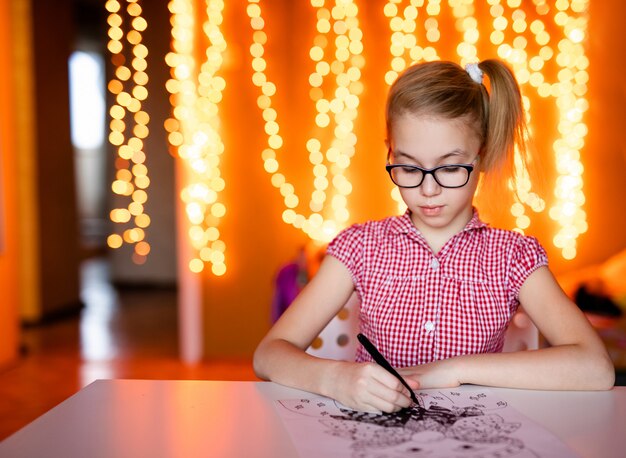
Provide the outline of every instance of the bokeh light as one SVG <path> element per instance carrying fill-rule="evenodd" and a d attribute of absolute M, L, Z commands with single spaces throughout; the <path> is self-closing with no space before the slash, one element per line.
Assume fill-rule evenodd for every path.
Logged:
<path fill-rule="evenodd" d="M 265 70 L 273 64 L 265 54 L 265 47 L 268 40 L 260 0 L 249 0 L 247 10 L 251 25 L 253 42 L 250 48 L 251 64 L 253 71 L 252 82 L 261 91 L 257 103 L 265 123 L 267 146 L 261 154 L 265 171 L 269 174 L 272 185 L 278 189 L 285 205 L 282 221 L 304 231 L 311 239 L 324 242 L 330 241 L 348 222 L 350 215 L 347 205 L 352 186 L 347 175 L 357 140 L 354 129 L 363 88 L 361 81 L 361 70 L 364 64 L 362 36 L 358 18 L 358 7 L 353 0 L 336 0 L 331 7 L 325 7 L 325 0 L 310 0 L 316 15 L 316 33 L 309 51 L 312 69 L 308 79 L 310 98 L 316 109 L 314 120 L 320 134 L 305 141 L 313 177 L 313 190 L 308 200 L 298 194 L 295 187 L 286 177 L 281 167 L 280 152 L 284 143 L 280 127 L 278 114 L 273 103 L 273 97 L 277 91 L 277 85 L 269 80 Z"/>
<path fill-rule="evenodd" d="M 112 190 L 116 195 L 130 198 L 126 208 L 115 208 L 110 213 L 110 219 L 118 230 L 107 238 L 107 245 L 115 250 L 125 243 L 134 245 L 134 252 L 131 258 L 135 264 L 144 264 L 151 247 L 146 239 L 145 229 L 150 225 L 150 218 L 145 212 L 145 204 L 149 198 L 146 190 L 149 186 L 148 169 L 145 164 L 146 156 L 144 149 L 144 141 L 149 135 L 149 116 L 143 109 L 143 103 L 149 98 L 146 86 L 148 82 L 147 65 L 148 48 L 142 44 L 142 32 L 146 30 L 148 24 L 142 16 L 142 9 L 138 0 L 127 0 L 125 10 L 120 0 L 108 0 L 105 5 L 108 15 L 107 20 L 109 41 L 107 47 L 111 55 L 111 61 L 114 67 L 113 76 L 107 86 L 115 101 L 110 108 L 109 141 L 115 148 L 117 153 L 115 178 L 111 185 Z"/>
<path fill-rule="evenodd" d="M 172 115 L 164 124 L 171 147 L 183 162 L 186 170 L 186 182 L 182 187 L 180 195 L 190 227 L 188 236 L 195 255 L 189 262 L 189 269 L 195 273 L 203 272 L 206 263 L 211 264 L 211 272 L 218 277 L 226 273 L 225 254 L 226 246 L 220 239 L 219 225 L 228 210 L 220 199 L 226 184 L 221 176 L 220 165 L 224 146 L 219 133 L 220 124 L 219 107 L 226 84 L 225 80 L 218 74 L 222 67 L 224 54 L 227 45 L 221 30 L 224 2 L 220 0 L 206 0 L 203 13 L 194 8 L 201 3 L 188 0 L 172 0 L 169 4 L 172 28 L 172 51 L 166 55 L 166 61 L 171 70 L 171 78 L 165 85 L 171 95 Z M 200 16 L 205 18 L 200 28 L 204 36 L 196 37 L 194 25 Z M 198 43 L 204 41 L 208 43 L 205 49 L 198 49 Z"/>

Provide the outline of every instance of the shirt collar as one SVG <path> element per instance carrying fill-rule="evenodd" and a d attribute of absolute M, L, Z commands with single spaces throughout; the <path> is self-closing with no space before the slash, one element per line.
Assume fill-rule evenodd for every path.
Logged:
<path fill-rule="evenodd" d="M 473 213 L 472 217 L 465 227 L 463 231 L 468 231 L 474 229 L 478 229 L 489 226 L 488 225 L 488 224 L 482 221 L 479 216 L 478 211 L 474 206 L 473 208 Z"/>

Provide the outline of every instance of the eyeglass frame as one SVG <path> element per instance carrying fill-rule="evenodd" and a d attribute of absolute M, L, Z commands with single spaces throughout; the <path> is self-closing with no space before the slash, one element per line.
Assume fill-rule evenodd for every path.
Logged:
<path fill-rule="evenodd" d="M 428 169 L 410 164 L 390 164 L 388 161 L 385 168 L 393 183 L 400 188 L 411 189 L 416 188 L 422 185 L 427 175 L 432 175 L 436 183 L 443 188 L 450 189 L 457 189 L 466 186 L 475 167 L 474 163 L 478 160 L 479 156 L 478 154 L 470 164 L 447 164 Z M 447 168 L 450 167 L 459 167 L 467 170 L 467 179 L 462 185 L 456 186 L 447 186 L 440 183 L 435 174 L 438 170 Z M 407 167 L 418 170 L 422 172 L 422 179 L 416 186 L 402 186 L 395 182 L 392 174 L 392 170 L 399 167 Z M 393 151 L 389 147 L 387 157 L 387 162 Z"/>

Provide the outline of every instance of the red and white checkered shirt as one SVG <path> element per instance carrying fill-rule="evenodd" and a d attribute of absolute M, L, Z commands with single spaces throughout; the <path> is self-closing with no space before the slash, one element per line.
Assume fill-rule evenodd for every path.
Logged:
<path fill-rule="evenodd" d="M 519 305 L 518 294 L 523 283 L 532 272 L 547 263 L 546 252 L 536 239 L 515 232 L 492 228 L 481 221 L 476 211 L 464 230 L 452 237 L 436 256 L 413 224 L 408 211 L 403 215 L 351 226 L 339 234 L 328 247 L 327 252 L 345 264 L 352 276 L 360 301 L 360 328 L 392 365 L 402 367 L 417 365 L 465 354 L 500 352 L 503 346 L 504 334 L 511 318 Z M 371 356 L 360 346 L 356 356 L 356 361 L 371 361 Z"/>

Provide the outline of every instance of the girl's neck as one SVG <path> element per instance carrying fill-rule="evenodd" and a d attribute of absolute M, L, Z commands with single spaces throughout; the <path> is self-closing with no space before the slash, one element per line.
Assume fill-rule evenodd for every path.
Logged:
<path fill-rule="evenodd" d="M 426 225 L 424 224 L 412 215 L 411 219 L 413 224 L 423 237 L 434 254 L 438 254 L 447 242 L 457 234 L 460 233 L 471 219 L 473 215 L 473 209 L 470 207 L 466 218 L 460 219 L 457 222 L 440 228 Z"/>
<path fill-rule="evenodd" d="M 445 234 L 439 231 L 437 231 L 431 234 L 419 230 L 434 254 L 437 255 L 441 250 L 448 240 L 450 240 L 457 232 L 453 233 Z"/>

